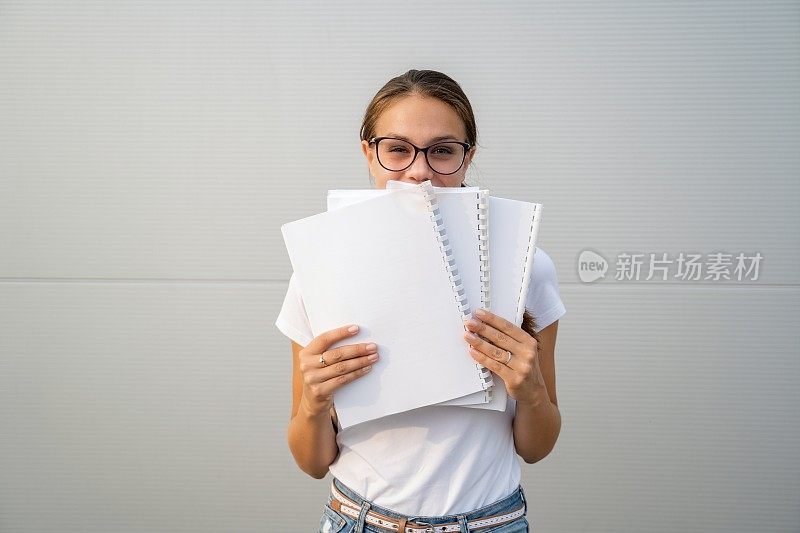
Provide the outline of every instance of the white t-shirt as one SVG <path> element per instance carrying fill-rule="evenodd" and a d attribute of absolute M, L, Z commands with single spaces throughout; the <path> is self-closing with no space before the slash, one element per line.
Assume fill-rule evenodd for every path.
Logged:
<path fill-rule="evenodd" d="M 504 498 L 516 489 L 520 482 L 521 472 L 513 441 L 512 424 L 516 402 L 509 397 L 506 412 L 451 406 L 429 406 L 358 424 L 338 432 L 337 441 L 340 453 L 330 468 L 331 474 L 360 495 L 376 504 L 403 514 L 415 516 L 436 516 L 462 513 L 474 510 Z M 555 267 L 549 255 L 537 247 L 534 258 L 531 285 L 525 305 L 537 323 L 536 333 L 557 320 L 567 312 L 560 298 Z M 276 325 L 281 332 L 301 346 L 306 346 L 313 337 L 298 285 L 293 273 Z"/>

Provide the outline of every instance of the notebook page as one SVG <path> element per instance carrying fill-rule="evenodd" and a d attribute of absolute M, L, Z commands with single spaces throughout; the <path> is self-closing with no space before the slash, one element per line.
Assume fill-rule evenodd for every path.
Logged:
<path fill-rule="evenodd" d="M 536 241 L 538 237 L 538 228 L 541 218 L 542 204 L 533 203 L 490 196 L 488 202 L 489 210 L 489 236 L 490 276 L 492 280 L 492 294 L 491 311 L 519 326 L 522 321 Z"/>
<path fill-rule="evenodd" d="M 394 191 L 386 189 L 334 189 L 327 192 L 327 210 L 329 211 L 360 202 L 367 199 L 373 198 L 387 194 L 391 194 Z"/>
<path fill-rule="evenodd" d="M 480 250 L 478 248 L 478 215 L 479 187 L 457 188 L 443 188 L 433 187 L 458 269 L 467 297 L 469 308 L 467 312 L 471 313 L 481 305 L 482 298 Z M 387 189 L 332 190 L 328 192 L 327 203 L 328 211 L 398 190 L 391 187 L 391 180 L 387 185 Z M 403 183 L 404 189 L 415 185 Z"/>
<path fill-rule="evenodd" d="M 476 187 L 455 188 L 433 187 L 442 214 L 443 220 L 467 297 L 470 314 L 481 305 L 483 297 L 481 277 L 481 254 L 479 249 L 478 226 L 478 204 L 480 200 L 480 190 Z M 384 194 L 393 190 L 412 188 L 416 185 L 394 181 L 389 181 L 386 189 L 334 190 L 328 191 L 328 210 L 334 209 Z M 487 406 L 492 394 L 483 390 L 469 395 L 444 402 L 439 405 L 452 405 L 478 407 Z"/>
<path fill-rule="evenodd" d="M 478 204 L 485 201 L 487 193 L 482 196 L 479 187 L 433 187 L 434 191 L 442 209 L 443 217 L 467 294 L 470 314 L 482 306 L 483 294 L 481 276 L 481 253 L 477 246 L 480 242 L 478 224 Z M 480 392 L 453 399 L 439 404 L 446 406 L 462 406 L 503 411 L 506 406 L 504 388 L 502 397 L 494 400 L 495 389 L 493 386 L 490 393 Z M 399 189 L 411 187 L 414 185 L 394 180 L 387 182 L 387 189 Z"/>
<path fill-rule="evenodd" d="M 462 317 L 429 212 L 424 190 L 416 188 L 382 195 L 351 205 L 286 224 L 281 229 L 302 292 L 313 335 L 351 323 L 361 326 L 358 334 L 336 345 L 375 341 L 381 357 L 370 373 L 337 390 L 334 398 L 340 425 L 345 427 L 383 416 L 437 403 L 483 390 L 486 386 L 468 352 L 462 336 L 464 329 Z"/>
<path fill-rule="evenodd" d="M 541 204 L 520 201 L 489 196 L 488 201 L 488 215 L 490 274 L 492 291 L 490 311 L 519 326 L 522 324 L 524 306 L 529 288 L 529 283 L 542 208 Z M 495 375 L 492 401 L 488 408 L 506 407 L 507 391 L 503 380 Z"/>

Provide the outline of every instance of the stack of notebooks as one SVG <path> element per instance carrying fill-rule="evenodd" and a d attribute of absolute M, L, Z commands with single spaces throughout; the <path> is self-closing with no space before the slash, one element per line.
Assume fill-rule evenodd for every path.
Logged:
<path fill-rule="evenodd" d="M 518 325 L 522 323 L 542 209 L 541 204 L 494 197 L 478 187 L 438 188 L 427 182 L 415 185 L 390 180 L 384 190 L 329 190 L 328 211 L 282 225 L 282 232 L 314 336 L 351 323 L 361 326 L 357 334 L 332 346 L 375 341 L 380 355 L 371 372 L 336 390 L 333 398 L 341 428 L 377 418 L 430 405 L 505 410 L 507 394 L 501 379 L 473 360 L 463 337 L 464 321 L 480 306 Z"/>

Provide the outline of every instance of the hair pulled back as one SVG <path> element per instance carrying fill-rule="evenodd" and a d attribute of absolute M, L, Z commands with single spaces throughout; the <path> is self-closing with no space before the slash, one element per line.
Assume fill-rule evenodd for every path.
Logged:
<path fill-rule="evenodd" d="M 360 140 L 368 140 L 375 136 L 375 126 L 380 116 L 392 103 L 401 98 L 412 95 L 417 95 L 439 99 L 453 108 L 461 119 L 465 127 L 466 133 L 466 142 L 473 146 L 477 144 L 477 129 L 473 109 L 466 95 L 460 85 L 450 77 L 443 73 L 432 70 L 411 70 L 389 80 L 375 95 L 366 109 L 360 132 Z"/>

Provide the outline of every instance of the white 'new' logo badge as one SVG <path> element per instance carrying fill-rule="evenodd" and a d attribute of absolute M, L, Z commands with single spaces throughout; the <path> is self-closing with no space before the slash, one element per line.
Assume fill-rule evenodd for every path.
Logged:
<path fill-rule="evenodd" d="M 604 257 L 590 250 L 585 250 L 580 253 L 578 260 L 578 272 L 580 280 L 585 283 L 593 282 L 598 279 L 603 278 L 608 268 L 608 263 Z"/>

